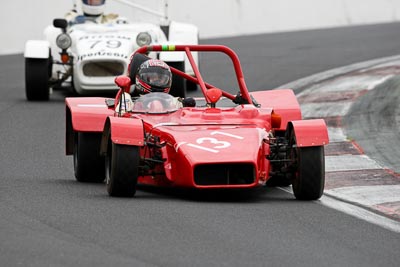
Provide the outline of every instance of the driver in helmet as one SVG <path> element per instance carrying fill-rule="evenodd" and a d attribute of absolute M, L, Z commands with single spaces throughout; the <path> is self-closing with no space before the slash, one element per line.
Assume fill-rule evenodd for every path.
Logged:
<path fill-rule="evenodd" d="M 105 5 L 105 0 L 82 0 L 82 10 L 85 16 L 99 16 L 103 14 L 104 13 Z"/>
<path fill-rule="evenodd" d="M 92 22 L 101 24 L 114 23 L 127 23 L 125 19 L 120 19 L 117 14 L 104 14 L 106 6 L 106 0 L 81 0 L 80 2 L 83 15 L 79 14 L 77 10 L 76 5 L 74 5 L 74 9 L 67 13 L 65 17 L 70 23 L 74 24 L 78 24 L 88 22 Z"/>
<path fill-rule="evenodd" d="M 135 88 L 134 93 L 139 95 L 154 92 L 160 92 L 169 93 L 171 87 L 172 81 L 172 74 L 169 66 L 164 62 L 160 60 L 156 59 L 150 59 L 143 62 L 139 67 L 135 79 Z"/>
<path fill-rule="evenodd" d="M 143 94 L 154 92 L 158 92 L 169 93 L 171 88 L 172 80 L 172 74 L 169 66 L 164 62 L 160 60 L 156 59 L 148 59 L 141 64 L 137 70 L 135 77 L 135 85 L 134 94 L 138 95 Z M 177 108 L 184 107 L 194 107 L 196 104 L 195 100 L 191 97 L 183 99 L 179 97 L 175 97 L 175 102 L 171 104 Z"/>
<path fill-rule="evenodd" d="M 132 59 L 129 72 L 133 88 L 132 93 L 134 97 L 149 93 L 169 93 L 172 85 L 172 74 L 169 66 L 164 62 L 160 60 L 148 58 L 148 57 L 141 54 L 135 54 Z M 187 98 L 183 99 L 179 97 L 175 97 L 173 103 L 169 104 L 177 108 L 186 107 L 193 107 L 197 104 L 193 98 Z M 133 107 L 133 102 L 131 96 L 128 92 L 124 92 L 122 96 L 128 103 L 126 107 Z M 132 111 L 128 109 L 125 111 Z M 139 65 L 139 67 L 135 67 Z"/>
<path fill-rule="evenodd" d="M 164 62 L 160 60 L 148 58 L 148 57 L 141 54 L 137 54 L 141 56 L 135 58 L 132 61 L 130 68 L 132 67 L 136 69 L 136 71 L 130 73 L 131 82 L 133 86 L 132 96 L 137 97 L 144 94 L 157 92 L 162 93 L 169 93 L 171 87 L 172 81 L 172 74 L 169 66 Z M 133 102 L 130 94 L 126 91 L 120 96 L 122 99 L 122 101 L 126 103 L 122 109 L 125 109 L 125 111 L 131 111 L 133 106 Z M 177 100 L 176 103 L 170 103 L 179 108 L 181 106 Z M 116 110 L 120 111 L 119 110 L 119 105 L 118 104 Z M 140 66 L 136 68 L 137 64 Z M 119 99 L 116 100 L 119 102 Z"/>

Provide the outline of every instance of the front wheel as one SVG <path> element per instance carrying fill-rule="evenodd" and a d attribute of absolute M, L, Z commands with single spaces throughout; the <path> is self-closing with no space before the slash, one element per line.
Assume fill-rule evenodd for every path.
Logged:
<path fill-rule="evenodd" d="M 74 168 L 76 180 L 80 182 L 89 182 L 100 183 L 104 181 L 105 177 L 105 173 L 104 158 L 99 154 L 100 148 L 100 144 L 102 135 L 97 133 L 87 133 L 80 132 L 76 133 L 75 132 L 74 141 L 73 157 L 74 161 Z"/>
<path fill-rule="evenodd" d="M 107 190 L 109 195 L 117 197 L 132 197 L 135 195 L 138 176 L 139 156 L 139 147 L 134 146 L 122 145 L 111 143 L 110 148 L 106 157 L 105 163 L 106 167 L 106 176 Z"/>
<path fill-rule="evenodd" d="M 323 194 L 325 179 L 325 171 L 324 150 L 324 146 L 304 147 L 297 147 L 293 137 L 292 138 L 292 147 L 290 153 L 290 159 L 294 164 L 292 168 L 291 176 L 293 191 L 296 199 L 303 200 L 315 200 L 320 198 Z"/>
<path fill-rule="evenodd" d="M 50 58 L 43 59 L 29 58 L 25 58 L 25 86 L 26 96 L 27 100 L 32 101 L 45 101 L 49 100 L 49 96 L 50 92 L 49 87 L 49 81 L 51 73 L 51 65 Z"/>

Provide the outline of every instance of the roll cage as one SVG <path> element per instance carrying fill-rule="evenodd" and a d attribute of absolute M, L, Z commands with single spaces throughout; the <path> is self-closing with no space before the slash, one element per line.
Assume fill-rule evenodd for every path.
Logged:
<path fill-rule="evenodd" d="M 204 81 L 197 65 L 196 64 L 191 52 L 221 52 L 227 55 L 232 61 L 240 91 L 240 95 L 233 95 L 221 89 L 217 88 L 222 91 L 222 96 L 242 104 L 248 103 L 252 103 L 257 106 L 258 106 L 257 102 L 251 96 L 248 91 L 238 56 L 232 49 L 222 45 L 153 45 L 149 46 L 144 46 L 136 50 L 134 54 L 145 54 L 151 52 L 167 52 L 182 51 L 186 53 L 195 75 L 195 78 L 175 68 L 171 67 L 171 72 L 199 85 L 208 104 L 213 102 L 208 93 L 209 89 L 213 89 L 217 87 Z"/>

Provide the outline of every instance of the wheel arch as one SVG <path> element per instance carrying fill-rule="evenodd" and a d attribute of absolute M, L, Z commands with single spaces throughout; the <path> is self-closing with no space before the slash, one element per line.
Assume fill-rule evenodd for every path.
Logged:
<path fill-rule="evenodd" d="M 26 42 L 24 53 L 24 57 L 27 58 L 46 59 L 50 58 L 50 44 L 48 41 L 42 40 L 30 40 Z"/>
<path fill-rule="evenodd" d="M 111 116 L 106 119 L 104 126 L 101 142 L 100 149 L 100 155 L 106 155 L 110 139 L 112 143 L 124 145 L 137 146 L 144 146 L 144 132 L 142 120 L 134 118 L 130 118 L 112 117 Z"/>
<path fill-rule="evenodd" d="M 291 133 L 294 133 L 296 141 L 296 145 L 299 147 L 304 147 L 321 146 L 329 144 L 329 138 L 328 134 L 327 127 L 323 119 L 312 119 L 310 120 L 302 120 L 292 121 L 288 122 L 286 132 L 286 136 L 290 136 Z"/>

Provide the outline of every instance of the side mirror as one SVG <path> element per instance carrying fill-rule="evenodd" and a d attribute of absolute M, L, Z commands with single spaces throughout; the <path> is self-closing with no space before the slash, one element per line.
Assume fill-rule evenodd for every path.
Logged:
<path fill-rule="evenodd" d="M 122 76 L 117 76 L 115 79 L 115 84 L 123 90 L 129 93 L 129 91 L 131 84 L 131 79 L 127 76 L 120 75 Z"/>
<path fill-rule="evenodd" d="M 220 89 L 216 88 L 211 88 L 206 91 L 206 95 L 209 101 L 210 101 L 211 107 L 215 107 L 217 102 L 219 101 L 222 95 L 222 91 Z"/>
<path fill-rule="evenodd" d="M 60 28 L 64 30 L 67 28 L 68 24 L 67 20 L 63 19 L 54 19 L 53 22 L 53 26 L 57 28 Z"/>

